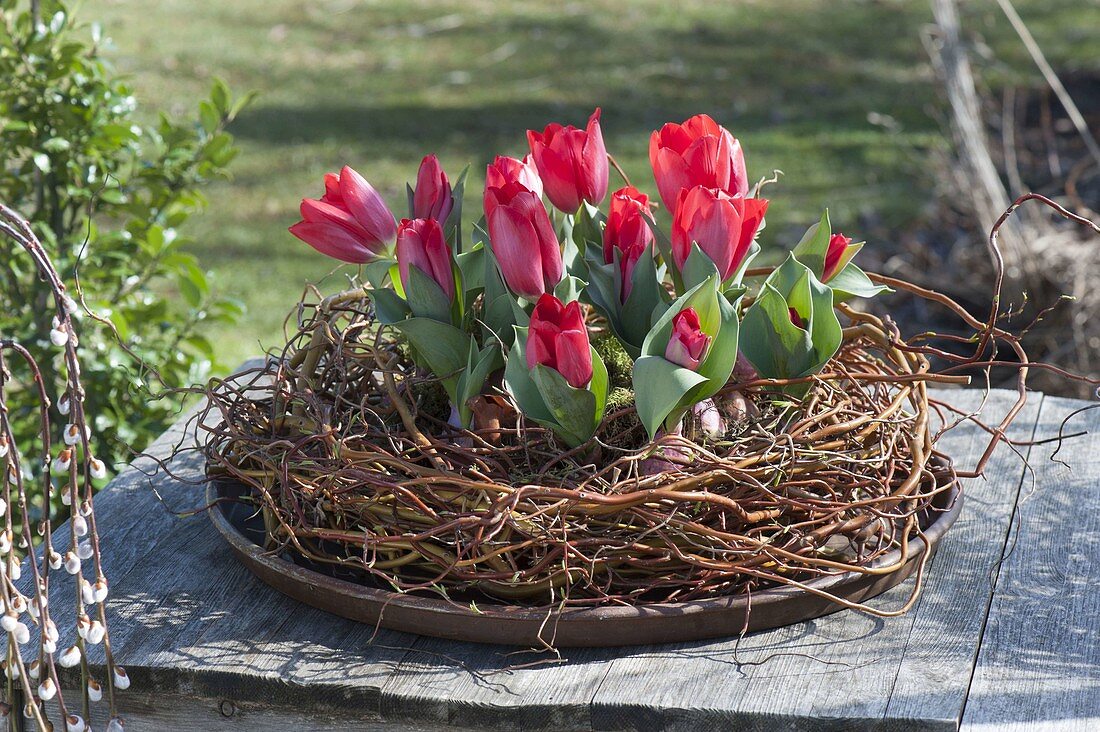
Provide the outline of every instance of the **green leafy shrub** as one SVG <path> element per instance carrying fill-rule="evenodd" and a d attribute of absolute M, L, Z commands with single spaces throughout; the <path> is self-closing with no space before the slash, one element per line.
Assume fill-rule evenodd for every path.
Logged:
<path fill-rule="evenodd" d="M 226 167 L 238 152 L 225 128 L 250 98 L 233 99 L 225 83 L 216 80 L 209 99 L 200 102 L 198 119 L 179 122 L 162 115 L 152 124 L 139 123 L 132 91 L 100 54 L 104 41 L 97 26 L 77 23 L 64 2 L 43 1 L 26 8 L 13 0 L 0 0 L 0 149 L 0 199 L 30 219 L 74 296 L 79 292 L 95 318 L 84 316 L 78 325 L 88 414 L 94 431 L 93 448 L 97 456 L 116 465 L 166 427 L 179 407 L 177 400 L 153 398 L 152 392 L 201 381 L 214 365 L 215 353 L 202 333 L 207 323 L 235 321 L 243 312 L 239 301 L 213 296 L 208 278 L 177 232 L 187 219 L 206 204 L 200 190 L 208 181 L 226 176 Z M 11 241 L 0 238 L 0 335 L 21 341 L 42 355 L 50 348 L 51 309 L 46 306 L 50 290 L 37 280 L 31 260 Z M 10 414 L 18 437 L 34 434 L 36 414 L 30 401 Z M 47 388 L 56 394 L 62 366 L 60 354 L 42 361 Z"/>

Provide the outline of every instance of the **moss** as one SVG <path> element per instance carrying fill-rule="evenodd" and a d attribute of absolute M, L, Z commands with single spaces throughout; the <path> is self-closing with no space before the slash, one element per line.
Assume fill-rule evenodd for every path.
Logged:
<path fill-rule="evenodd" d="M 636 411 L 632 410 L 613 419 L 604 421 L 599 430 L 600 439 L 607 444 L 624 449 L 636 449 L 646 442 L 647 436 L 645 430 L 639 419 Z M 631 389 L 623 387 L 613 387 L 609 393 L 605 415 L 611 415 L 628 407 L 633 407 L 635 402 L 635 395 Z"/>
<path fill-rule="evenodd" d="M 623 348 L 618 339 L 612 335 L 605 335 L 596 340 L 593 346 L 604 362 L 608 372 L 611 389 L 620 388 L 629 390 L 632 385 L 631 381 L 633 361 Z M 631 391 L 630 403 L 633 403 L 633 395 Z"/>
<path fill-rule="evenodd" d="M 449 398 L 441 383 L 436 380 L 421 380 L 412 384 L 410 390 L 415 399 L 418 414 L 431 416 L 442 421 L 449 419 L 451 406 Z"/>

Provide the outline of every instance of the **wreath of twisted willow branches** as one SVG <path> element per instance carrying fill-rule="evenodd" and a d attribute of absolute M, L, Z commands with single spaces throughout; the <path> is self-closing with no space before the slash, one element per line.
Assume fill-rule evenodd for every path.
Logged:
<path fill-rule="evenodd" d="M 997 274 L 989 316 L 983 321 L 944 295 L 897 279 L 872 275 L 874 281 L 945 306 L 974 331 L 968 336 L 925 334 L 904 340 L 893 323 L 840 304 L 845 344 L 823 372 L 803 379 L 759 380 L 726 386 L 724 396 L 741 398 L 762 408 L 720 439 L 696 441 L 671 434 L 636 449 L 623 448 L 632 407 L 609 414 L 591 443 L 563 452 L 549 431 L 525 422 L 517 413 L 478 431 L 456 430 L 422 408 L 423 385 L 432 380 L 412 367 L 394 334 L 375 325 L 365 292 L 353 289 L 299 309 L 299 329 L 279 357 L 231 379 L 214 381 L 203 391 L 208 401 L 194 422 L 207 435 L 202 445 L 209 480 L 228 479 L 246 485 L 265 522 L 268 547 L 404 592 L 433 591 L 460 602 L 477 598 L 550 607 L 687 601 L 790 585 L 881 617 L 905 613 L 919 593 L 927 551 L 922 554 L 910 599 L 898 610 L 882 610 L 823 592 L 806 581 L 837 573 L 889 574 L 913 558 L 911 543 L 936 509 L 932 501 L 958 478 L 979 476 L 1025 402 L 1028 368 L 1039 366 L 1076 378 L 1050 365 L 1030 363 L 1019 336 L 1000 326 L 1002 269 L 996 234 L 1013 209 L 1033 197 L 1069 218 L 1100 229 L 1041 196 L 1028 195 L 1006 212 L 988 239 Z M 997 426 L 929 397 L 929 383 L 970 383 L 966 372 L 983 374 L 988 389 L 990 368 L 1003 365 L 1017 369 L 1018 399 Z M 968 419 L 988 430 L 989 443 L 973 470 L 957 472 L 935 446 L 942 434 Z M 778 386 L 810 381 L 810 392 L 800 403 L 782 401 Z M 1006 361 L 997 355 L 1006 346 L 1014 355 Z M 930 358 L 947 365 L 933 372 Z"/>
<path fill-rule="evenodd" d="M 115 692 L 130 685 L 126 671 L 113 660 L 105 611 L 107 588 L 93 503 L 92 478 L 105 473 L 104 465 L 91 454 L 90 433 L 83 407 L 84 398 L 74 318 L 78 308 L 29 224 L 14 211 L 0 203 L 0 232 L 14 239 L 26 252 L 52 293 L 54 317 L 51 339 L 60 348 L 65 376 L 64 392 L 55 407 L 36 358 L 26 347 L 0 334 L 0 490 L 3 530 L 0 540 L 0 599 L 3 605 L 2 625 L 7 634 L 5 703 L 0 704 L 0 719 L 14 721 L 17 714 L 33 720 L 40 730 L 53 729 L 45 702 L 55 701 L 66 730 L 83 729 L 92 703 L 103 697 L 103 687 L 90 673 L 86 647 L 103 642 L 106 660 L 106 691 L 112 732 L 120 731 L 123 723 L 116 713 Z M 38 479 L 30 479 L 31 446 L 16 445 L 7 407 L 10 391 L 29 385 L 40 415 L 38 451 L 41 469 Z M 80 666 L 81 715 L 65 700 L 59 668 Z M 61 575 L 55 582 L 74 580 L 71 615 L 48 603 L 52 576 Z M 56 494 L 69 511 L 68 523 L 59 529 L 67 534 L 70 549 L 61 555 L 50 508 Z M 62 433 L 64 445 L 55 458 L 52 452 L 51 407 L 69 419 Z M 62 649 L 56 648 L 61 636 L 57 623 L 64 614 L 74 627 L 75 645 Z M 13 379 L 13 358 L 15 369 L 25 372 L 30 381 Z M 26 702 L 22 710 L 12 708 L 20 696 Z M 32 648 L 28 659 L 23 658 L 23 647 Z"/>

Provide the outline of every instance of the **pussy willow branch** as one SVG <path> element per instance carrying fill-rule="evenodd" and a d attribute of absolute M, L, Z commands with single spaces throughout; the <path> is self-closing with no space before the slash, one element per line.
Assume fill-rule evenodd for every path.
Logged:
<path fill-rule="evenodd" d="M 73 618 L 81 664 L 82 708 L 85 719 L 89 718 L 91 677 L 87 657 L 88 604 L 93 606 L 103 630 L 103 641 L 107 664 L 107 683 L 109 715 L 116 719 L 115 678 L 125 678 L 125 671 L 114 663 L 105 614 L 106 584 L 92 498 L 92 480 L 97 462 L 91 450 L 90 433 L 83 407 L 85 393 L 80 377 L 77 336 L 72 317 L 76 309 L 46 251 L 25 219 L 0 203 L 0 233 L 11 237 L 29 256 L 52 294 L 56 321 L 66 371 L 64 392 L 70 415 L 63 455 L 69 455 L 63 500 L 69 507 L 69 538 L 72 557 L 75 598 Z M 28 565 L 32 571 L 33 589 L 28 599 L 14 582 L 14 571 L 5 573 L 4 612 L 17 618 L 32 610 L 31 621 L 39 625 L 38 657 L 40 672 L 52 683 L 62 717 L 61 724 L 67 726 L 71 716 L 63 695 L 54 652 L 46 650 L 47 627 L 51 635 L 56 632 L 49 603 L 50 570 L 69 562 L 54 550 L 50 517 L 54 461 L 51 454 L 50 400 L 48 390 L 55 385 L 43 383 L 42 373 L 34 356 L 24 347 L 7 338 L 0 345 L 0 356 L 5 349 L 17 354 L 31 373 L 41 417 L 40 434 L 43 458 L 41 500 L 44 514 L 40 526 L 41 541 L 36 545 L 28 510 L 29 500 L 21 469 L 14 472 Z M 9 633 L 9 657 L 18 664 L 30 714 L 42 730 L 54 727 L 29 682 L 14 635 Z M 0 411 L 3 415 L 3 432 L 9 447 L 9 460 L 18 461 L 20 453 L 7 417 L 6 395 L 0 389 Z M 94 576 L 90 581 L 85 575 L 86 563 L 77 563 L 85 533 Z M 85 590 L 94 600 L 86 604 Z M 10 494 L 5 473 L 5 494 Z"/>

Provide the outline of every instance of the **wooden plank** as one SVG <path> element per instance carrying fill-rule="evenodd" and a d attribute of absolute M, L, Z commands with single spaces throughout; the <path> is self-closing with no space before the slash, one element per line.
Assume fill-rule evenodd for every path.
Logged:
<path fill-rule="evenodd" d="M 1008 446 L 1000 446 L 998 459 L 990 464 L 985 479 L 968 481 L 964 494 L 965 508 L 927 579 L 926 591 L 912 617 L 912 628 L 905 646 L 905 653 L 891 689 L 886 719 L 910 723 L 922 720 L 927 727 L 956 729 L 965 702 L 967 686 L 992 593 L 1001 552 L 1007 538 L 1007 531 L 1024 476 L 1023 461 L 1031 450 L 1024 446 L 1018 458 Z M 1036 433 L 1035 423 L 1046 400 L 1042 394 L 1031 394 L 1028 406 L 1013 426 L 1011 438 L 1030 441 Z M 972 467 L 976 457 L 971 442 L 961 466 Z M 983 450 L 986 436 L 974 432 L 974 439 Z M 1002 416 L 994 409 L 989 409 L 986 418 Z"/>
<path fill-rule="evenodd" d="M 285 702 L 265 702 L 236 701 L 225 695 L 209 697 L 171 694 L 143 690 L 125 695 L 124 718 L 127 730 L 171 730 L 175 732 L 208 732 L 212 730 L 246 730 L 250 732 L 284 732 L 288 730 L 308 730 L 312 732 L 444 732 L 464 732 L 453 727 L 414 725 L 407 723 L 389 723 L 366 714 L 352 706 L 337 708 L 320 705 L 290 705 Z M 95 709 L 91 719 L 94 730 L 106 728 L 107 716 L 103 709 Z M 61 716 L 52 702 L 48 708 L 55 723 Z M 76 691 L 69 691 L 70 698 L 77 698 Z"/>
<path fill-rule="evenodd" d="M 1009 450 L 1000 450 L 990 464 L 987 481 L 966 480 L 963 523 L 948 534 L 928 571 L 930 593 L 906 616 L 884 620 L 849 611 L 778 630 L 717 643 L 696 643 L 622 651 L 593 699 L 593 721 L 596 728 L 739 729 L 908 729 L 921 727 L 955 729 L 968 681 L 970 661 L 978 644 L 978 627 L 959 619 L 985 616 L 990 590 L 983 576 L 999 555 L 1023 465 Z M 941 446 L 964 465 L 979 456 L 986 439 L 977 427 L 963 425 L 945 438 Z M 891 703 L 893 688 L 909 689 L 921 666 L 926 666 L 927 704 Z M 1038 411 L 1038 396 L 1014 424 L 1013 437 L 1029 437 Z M 993 392 L 985 412 L 987 420 L 1002 415 L 1014 399 L 1014 392 Z M 871 603 L 882 609 L 898 607 L 908 595 L 912 579 Z M 949 395 L 958 407 L 972 408 L 980 396 L 974 391 L 956 391 Z"/>
<path fill-rule="evenodd" d="M 382 717 L 392 720 L 406 719 L 452 725 L 499 729 L 566 730 L 591 728 L 591 699 L 618 652 L 614 649 L 563 649 L 560 658 L 551 653 L 537 653 L 530 650 L 459 642 L 424 637 L 419 639 L 414 648 L 383 690 Z"/>
<path fill-rule="evenodd" d="M 1032 459 L 1034 478 L 1026 482 L 1018 507 L 1009 553 L 1002 566 L 965 709 L 963 730 L 1089 731 L 1100 729 L 1100 622 L 1100 482 L 1100 411 L 1093 410 L 1075 418 L 1067 427 L 1067 433 L 1086 429 L 1090 434 L 1065 443 L 1057 457 L 1066 464 L 1050 461 L 1051 447 L 1035 447 Z M 1039 420 L 1039 435 L 1056 435 L 1064 418 L 1084 403 L 1075 400 L 1046 398 Z"/>

